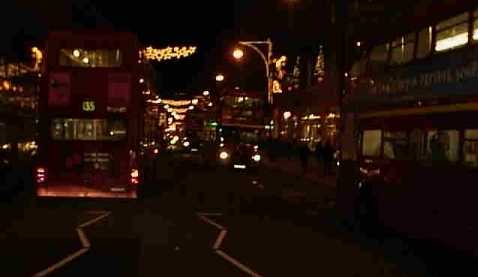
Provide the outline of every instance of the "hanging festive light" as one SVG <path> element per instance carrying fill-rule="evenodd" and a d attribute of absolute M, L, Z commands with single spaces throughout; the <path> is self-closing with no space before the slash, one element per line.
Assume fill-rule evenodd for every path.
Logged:
<path fill-rule="evenodd" d="M 154 48 L 150 46 L 143 50 L 142 53 L 145 59 L 150 60 L 162 61 L 165 60 L 178 59 L 188 57 L 195 53 L 197 48 L 196 46 L 169 47 L 158 49 Z"/>
<path fill-rule="evenodd" d="M 191 104 L 191 100 L 173 100 L 163 99 L 161 103 L 164 103 L 165 105 L 174 106 L 184 106 L 189 105 Z"/>

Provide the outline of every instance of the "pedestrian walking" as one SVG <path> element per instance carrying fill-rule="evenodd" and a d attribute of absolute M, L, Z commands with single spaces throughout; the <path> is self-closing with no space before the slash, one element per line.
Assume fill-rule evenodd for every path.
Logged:
<path fill-rule="evenodd" d="M 299 145 L 299 156 L 303 173 L 304 174 L 307 172 L 309 159 L 310 151 L 308 145 L 303 143 Z"/>
<path fill-rule="evenodd" d="M 327 140 L 324 145 L 322 150 L 323 154 L 324 168 L 324 175 L 327 176 L 331 175 L 332 173 L 332 166 L 334 157 L 334 153 L 335 151 L 330 141 L 331 140 Z"/>

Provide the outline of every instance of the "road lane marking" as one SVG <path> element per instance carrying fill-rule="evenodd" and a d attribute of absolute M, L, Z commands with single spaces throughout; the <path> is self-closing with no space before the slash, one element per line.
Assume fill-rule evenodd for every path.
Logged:
<path fill-rule="evenodd" d="M 34 277 L 43 277 L 64 266 L 75 259 L 79 257 L 85 253 L 90 249 L 88 248 L 83 248 L 64 258 L 60 261 L 47 268 L 42 271 L 35 274 Z"/>
<path fill-rule="evenodd" d="M 240 262 L 223 251 L 221 250 L 216 250 L 216 253 L 223 258 L 243 271 L 251 276 L 256 277 L 261 277 L 261 275 L 260 275 L 246 266 Z"/>
<path fill-rule="evenodd" d="M 226 229 L 221 225 L 211 220 L 205 216 L 203 215 L 199 215 L 199 218 L 206 222 L 207 223 L 214 226 L 219 229 L 222 230 Z"/>
<path fill-rule="evenodd" d="M 226 253 L 219 249 L 222 243 L 227 234 L 227 229 L 221 225 L 206 217 L 209 216 L 219 216 L 223 214 L 217 214 L 211 213 L 197 213 L 197 215 L 200 219 L 209 224 L 214 226 L 220 230 L 219 234 L 215 241 L 212 247 L 215 253 L 241 270 L 251 276 L 256 277 L 261 277 L 261 275 L 251 269 Z"/>
<path fill-rule="evenodd" d="M 108 216 L 109 216 L 110 212 L 105 212 L 104 214 L 90 220 L 80 225 L 79 224 L 79 228 L 83 228 L 88 226 L 99 221 Z"/>
<path fill-rule="evenodd" d="M 214 251 L 215 250 L 218 250 L 223 240 L 227 233 L 227 230 L 221 230 L 219 235 L 216 240 L 213 246 Z"/>
<path fill-rule="evenodd" d="M 42 277 L 47 275 L 64 266 L 89 251 L 91 244 L 87 237 L 82 228 L 86 227 L 103 219 L 111 214 L 111 212 L 107 212 L 103 211 L 101 214 L 97 211 L 94 211 L 94 214 L 98 214 L 100 215 L 86 222 L 79 225 L 76 229 L 79 239 L 82 245 L 82 248 L 72 254 L 67 256 L 58 262 L 39 272 L 33 275 L 35 277 Z"/>
<path fill-rule="evenodd" d="M 83 248 L 89 248 L 91 245 L 85 234 L 82 229 L 78 228 L 76 229 L 79 237 L 82 244 Z"/>

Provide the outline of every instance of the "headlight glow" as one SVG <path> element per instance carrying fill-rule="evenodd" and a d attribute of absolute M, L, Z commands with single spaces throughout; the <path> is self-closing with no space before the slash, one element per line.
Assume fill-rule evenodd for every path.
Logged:
<path fill-rule="evenodd" d="M 255 162 L 259 162 L 261 159 L 261 158 L 260 154 L 256 154 L 252 156 L 252 158 Z"/>
<path fill-rule="evenodd" d="M 224 160 L 228 158 L 229 156 L 229 154 L 227 152 L 223 151 L 219 153 L 221 154 L 219 155 L 220 159 Z"/>

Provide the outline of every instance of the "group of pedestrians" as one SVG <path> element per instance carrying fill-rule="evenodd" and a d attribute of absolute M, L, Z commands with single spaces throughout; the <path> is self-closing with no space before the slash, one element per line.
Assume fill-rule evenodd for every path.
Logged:
<path fill-rule="evenodd" d="M 302 143 L 299 147 L 299 156 L 303 173 L 305 174 L 308 170 L 309 162 L 310 155 L 314 155 L 318 163 L 323 166 L 323 175 L 328 176 L 333 174 L 333 166 L 334 156 L 335 150 L 332 144 L 328 139 L 324 142 L 319 142 L 316 146 L 314 151 L 311 151 L 308 144 Z"/>

